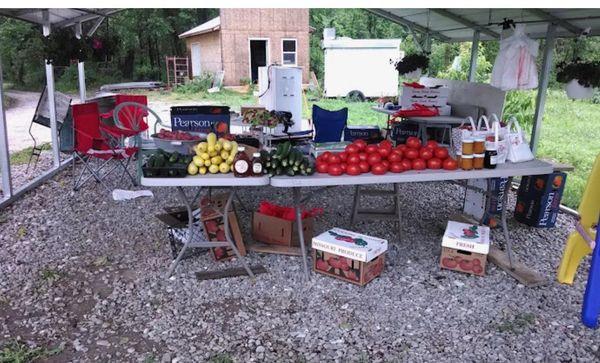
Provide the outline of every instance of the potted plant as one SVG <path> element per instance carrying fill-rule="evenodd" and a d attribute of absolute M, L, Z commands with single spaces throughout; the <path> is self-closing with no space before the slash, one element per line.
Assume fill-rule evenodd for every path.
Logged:
<path fill-rule="evenodd" d="M 560 63 L 557 68 L 558 70 L 556 78 L 558 82 L 565 84 L 565 89 L 569 98 L 576 99 L 592 98 L 594 88 L 600 87 L 600 62 L 584 62 L 578 59 L 570 63 Z"/>
<path fill-rule="evenodd" d="M 399 74 L 404 77 L 408 79 L 418 79 L 422 72 L 426 70 L 428 66 L 429 60 L 427 56 L 423 54 L 411 54 L 406 56 L 399 61 L 395 62 L 395 67 Z"/>

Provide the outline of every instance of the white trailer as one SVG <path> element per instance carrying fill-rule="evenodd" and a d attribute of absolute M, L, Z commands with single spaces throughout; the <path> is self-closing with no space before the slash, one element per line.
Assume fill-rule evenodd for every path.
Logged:
<path fill-rule="evenodd" d="M 393 64 L 404 55 L 399 48 L 401 39 L 366 39 L 336 38 L 334 29 L 329 28 L 324 30 L 324 38 L 321 45 L 324 50 L 324 96 L 329 97 L 337 97 L 358 96 L 358 98 L 374 98 L 392 96 L 398 96 L 398 74 Z"/>

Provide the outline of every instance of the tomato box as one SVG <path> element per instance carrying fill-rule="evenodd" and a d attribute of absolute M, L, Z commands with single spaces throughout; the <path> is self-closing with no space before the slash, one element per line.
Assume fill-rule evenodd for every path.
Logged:
<path fill-rule="evenodd" d="M 509 186 L 508 183 L 508 178 L 493 178 L 489 185 L 490 189 L 488 191 L 488 183 L 486 179 L 471 179 L 466 182 L 469 187 L 477 188 L 479 190 L 474 190 L 470 188 L 466 189 L 463 208 L 464 213 L 471 216 L 482 223 L 492 228 L 497 227 L 500 219 L 503 206 L 503 202 L 504 194 Z"/>
<path fill-rule="evenodd" d="M 452 221 L 448 221 L 447 227 L 442 240 L 442 249 L 440 261 L 440 267 L 456 271 L 468 273 L 483 276 L 485 273 L 485 269 L 489 247 L 490 228 L 486 226 L 480 226 Z"/>
<path fill-rule="evenodd" d="M 178 130 L 206 134 L 214 131 L 219 137 L 230 133 L 230 112 L 228 106 L 171 106 L 171 129 L 174 131 Z"/>
<path fill-rule="evenodd" d="M 252 234 L 255 241 L 273 245 L 279 245 L 291 247 L 294 246 L 300 246 L 299 242 L 297 225 L 296 221 L 292 221 L 264 214 L 256 211 L 253 216 Z M 303 233 L 305 241 L 309 241 L 313 238 L 314 222 L 314 217 L 308 217 L 303 220 Z"/>
<path fill-rule="evenodd" d="M 376 277 L 380 275 L 384 267 L 384 257 L 388 247 L 388 241 L 386 240 L 357 233 L 338 228 L 333 228 L 312 239 L 313 257 L 313 267 L 314 271 L 362 286 L 367 284 Z"/>
<path fill-rule="evenodd" d="M 222 193 L 212 196 L 211 198 L 207 197 L 202 198 L 200 202 L 201 207 L 200 220 L 203 224 L 206 238 L 210 241 L 226 241 L 225 227 L 223 217 L 223 211 L 230 193 Z M 242 256 L 246 256 L 246 251 L 241 232 L 235 212 L 236 211 L 230 210 L 228 216 L 230 232 L 238 250 Z M 236 257 L 234 251 L 228 247 L 216 247 L 211 249 L 212 254 L 214 259 L 218 261 L 230 259 Z"/>
<path fill-rule="evenodd" d="M 533 227 L 549 228 L 554 226 L 559 212 L 560 204 L 566 181 L 566 173 L 560 172 L 556 172 L 550 174 L 529 176 L 523 177 L 517 195 L 517 202 L 514 215 L 515 219 L 520 222 Z"/>

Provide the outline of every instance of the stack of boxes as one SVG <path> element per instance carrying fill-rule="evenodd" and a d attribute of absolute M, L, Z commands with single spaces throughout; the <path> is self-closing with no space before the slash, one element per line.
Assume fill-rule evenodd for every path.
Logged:
<path fill-rule="evenodd" d="M 517 195 L 517 203 L 515 207 L 515 219 L 530 226 L 548 228 L 554 226 L 558 215 L 560 204 L 566 181 L 566 173 L 562 172 L 556 172 L 550 174 L 529 176 L 523 177 Z"/>

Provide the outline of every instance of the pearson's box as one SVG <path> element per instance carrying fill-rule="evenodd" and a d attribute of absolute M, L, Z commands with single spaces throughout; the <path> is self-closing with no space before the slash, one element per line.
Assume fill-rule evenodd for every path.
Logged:
<path fill-rule="evenodd" d="M 224 220 L 222 215 L 229 193 L 222 193 L 211 196 L 211 198 L 207 197 L 202 198 L 200 202 L 201 211 L 200 215 L 200 219 L 204 227 L 205 237 L 210 241 L 226 241 Z M 228 214 L 228 218 L 231 236 L 238 250 L 242 256 L 246 256 L 246 250 L 243 242 L 242 235 L 235 212 L 231 209 Z M 218 261 L 230 259 L 236 257 L 234 251 L 228 247 L 216 247 L 211 249 L 214 259 Z"/>
<path fill-rule="evenodd" d="M 292 221 L 256 212 L 253 216 L 252 234 L 254 240 L 267 244 L 286 246 L 290 247 L 295 246 L 300 246 L 296 221 Z M 303 219 L 303 229 L 304 241 L 309 241 L 313 238 L 314 220 L 313 216 Z"/>
<path fill-rule="evenodd" d="M 344 135 L 343 137 L 344 141 L 353 141 L 358 139 L 369 140 L 377 140 L 381 138 L 381 132 L 378 126 L 349 126 L 344 127 Z"/>
<path fill-rule="evenodd" d="M 171 126 L 172 130 L 176 130 L 207 134 L 214 131 L 219 137 L 230 133 L 230 114 L 229 107 L 225 106 L 171 106 Z"/>
<path fill-rule="evenodd" d="M 442 249 L 440 261 L 440 267 L 452 270 L 483 276 L 485 273 L 485 269 L 489 247 L 490 228 L 486 226 L 480 226 L 452 221 L 448 221 L 448 224 L 442 240 Z"/>
<path fill-rule="evenodd" d="M 333 228 L 317 236 L 312 239 L 313 257 L 313 265 L 314 271 L 362 286 L 366 285 L 383 271 L 385 253 L 388 247 L 387 240 L 369 236 L 337 228 Z"/>
<path fill-rule="evenodd" d="M 562 172 L 556 172 L 550 174 L 529 176 L 523 177 L 517 195 L 517 202 L 514 215 L 516 220 L 530 226 L 548 228 L 554 226 L 559 212 L 560 204 L 566 181 L 566 174 Z"/>

